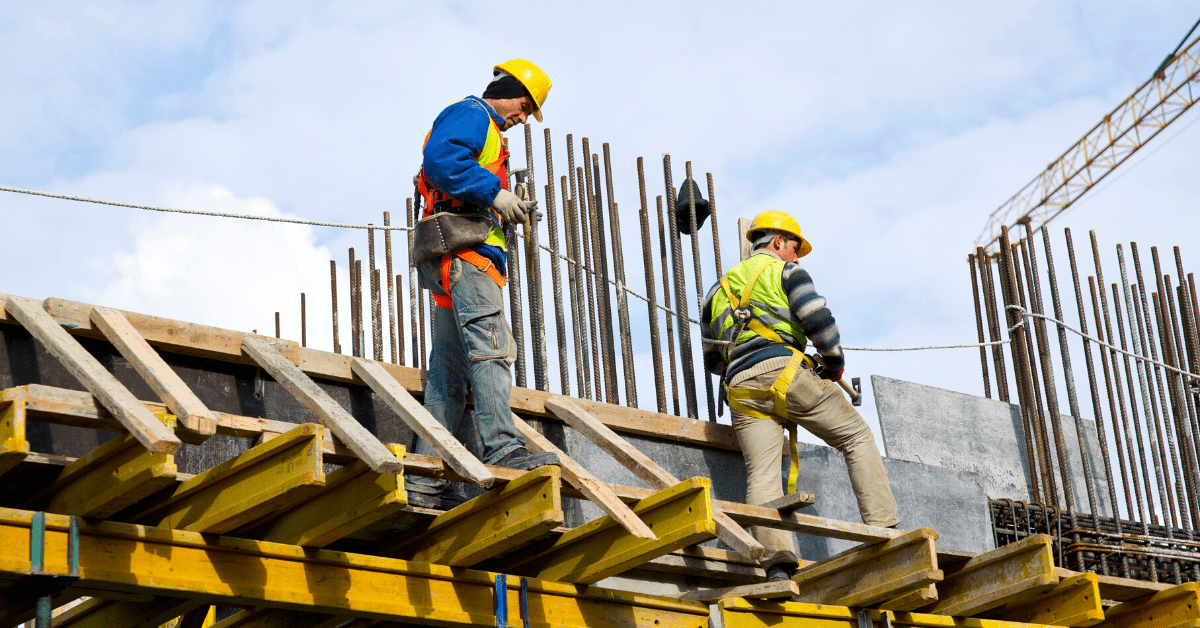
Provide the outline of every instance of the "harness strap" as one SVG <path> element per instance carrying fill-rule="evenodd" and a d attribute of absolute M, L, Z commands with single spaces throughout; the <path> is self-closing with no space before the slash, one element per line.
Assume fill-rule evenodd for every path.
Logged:
<path fill-rule="evenodd" d="M 507 280 L 499 271 L 490 259 L 475 251 L 470 249 L 443 256 L 440 267 L 442 286 L 447 295 L 441 295 L 430 293 L 436 305 L 441 308 L 452 309 L 453 301 L 450 295 L 450 276 L 452 261 L 455 256 L 484 272 L 502 289 L 506 286 Z"/>
<path fill-rule="evenodd" d="M 733 342 L 725 350 L 725 357 L 727 361 L 731 358 L 732 352 L 739 342 L 739 338 L 747 326 L 754 332 L 767 338 L 773 342 L 783 343 L 782 338 L 775 332 L 758 321 L 749 305 L 752 291 L 758 277 L 772 264 L 768 262 L 759 267 L 750 277 L 743 290 L 743 294 L 740 298 L 736 298 L 730 286 L 727 273 L 721 277 L 720 283 L 733 310 L 735 315 L 741 322 L 733 337 Z M 742 312 L 744 316 L 737 316 Z"/>
<path fill-rule="evenodd" d="M 796 424 L 788 419 L 786 408 L 786 394 L 801 366 L 806 364 L 812 369 L 812 361 L 803 353 L 792 348 L 793 355 L 771 387 L 767 390 L 724 386 L 731 410 L 756 418 L 765 418 L 782 420 L 789 434 L 789 449 L 790 457 L 787 493 L 796 492 L 799 466 L 798 459 Z M 741 401 L 748 399 L 765 399 L 772 398 L 774 402 L 773 412 L 768 414 L 750 408 Z"/>

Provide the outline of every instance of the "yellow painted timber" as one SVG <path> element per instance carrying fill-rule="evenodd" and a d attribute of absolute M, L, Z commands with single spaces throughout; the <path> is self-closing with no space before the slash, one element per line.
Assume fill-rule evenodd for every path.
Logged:
<path fill-rule="evenodd" d="M 257 520 L 267 515 L 300 503 L 321 489 L 324 483 L 321 449 L 323 426 L 309 423 L 301 425 L 278 437 L 256 446 L 180 484 L 166 500 L 165 508 L 150 515 L 159 527 L 221 534 Z"/>
<path fill-rule="evenodd" d="M 541 579 L 588 584 L 622 572 L 677 549 L 714 538 L 716 529 L 712 516 L 710 479 L 696 477 L 660 491 L 634 504 L 632 509 L 652 530 L 658 539 L 652 541 L 635 537 L 608 515 L 564 533 L 549 549 L 533 554 L 513 565 L 517 573 L 529 573 Z"/>
<path fill-rule="evenodd" d="M 350 620 L 345 617 L 332 617 L 299 611 L 272 609 L 255 609 L 242 611 L 214 625 L 213 628 L 322 628 L 331 624 L 336 628 Z"/>
<path fill-rule="evenodd" d="M 203 601 L 182 598 L 156 597 L 150 602 L 121 601 L 101 598 L 92 598 L 54 618 L 54 628 L 155 628 L 193 609 L 203 605 Z"/>
<path fill-rule="evenodd" d="M 561 525 L 564 520 L 561 496 L 561 472 L 558 466 L 546 466 L 532 470 L 513 480 L 436 517 L 424 531 L 408 536 L 403 543 L 387 548 L 385 554 L 408 557 L 415 561 L 456 566 L 470 566 L 506 552 L 536 538 Z"/>
<path fill-rule="evenodd" d="M 879 608 L 894 611 L 909 611 L 928 606 L 938 600 L 937 584 L 935 583 L 892 599 L 879 605 Z"/>
<path fill-rule="evenodd" d="M 322 547 L 369 526 L 403 508 L 408 503 L 402 475 L 374 472 L 364 461 L 355 461 L 328 474 L 321 492 L 292 509 L 274 518 L 262 528 L 254 531 L 253 537 L 274 542 L 312 547 Z M 387 444 L 388 449 L 398 457 L 404 457 L 403 445 Z"/>
<path fill-rule="evenodd" d="M 1105 628 L 1192 628 L 1200 627 L 1200 583 L 1193 582 L 1179 585 L 1163 591 L 1109 608 L 1106 613 L 1106 621 L 1101 625 Z"/>
<path fill-rule="evenodd" d="M 1054 588 L 1060 581 L 1053 564 L 1052 541 L 1050 535 L 1032 535 L 1022 540 L 982 554 L 946 569 L 944 579 L 938 586 L 938 602 L 921 611 L 946 615 L 973 616 L 995 608 L 1027 599 Z"/>
<path fill-rule="evenodd" d="M 1102 608 L 1098 576 L 1093 573 L 1081 573 L 1071 577 L 1061 579 L 1058 586 L 1034 597 L 988 612 L 985 616 L 991 618 L 1058 626 L 1080 627 L 1096 625 L 1105 620 L 1105 614 Z"/>
<path fill-rule="evenodd" d="M 41 493 L 50 496 L 43 509 L 55 513 L 97 518 L 107 518 L 174 483 L 177 471 L 173 455 L 147 451 L 136 438 L 128 434 L 120 434 L 66 466 L 55 481 Z M 175 416 L 168 414 L 159 414 L 160 418 L 168 428 L 175 429 Z"/>
<path fill-rule="evenodd" d="M 732 597 L 744 597 L 762 599 L 792 598 L 798 591 L 797 583 L 787 580 L 778 580 L 725 588 L 691 591 L 681 594 L 679 599 L 685 599 L 713 603 L 721 599 Z"/>
<path fill-rule="evenodd" d="M 22 462 L 30 452 L 30 447 L 26 437 L 26 392 L 22 389 L 11 389 L 0 392 L 0 476 Z"/>
<path fill-rule="evenodd" d="M 282 608 L 407 623 L 494 627 L 493 593 L 495 573 L 356 554 L 119 523 L 82 520 L 80 528 L 80 579 L 75 586 L 101 594 L 105 591 L 189 598 L 224 605 Z M 540 628 L 578 628 L 582 626 L 681 628 L 708 628 L 708 606 L 697 602 L 533 579 L 528 581 L 531 622 Z M 15 549 L 0 553 L 0 579 L 17 577 L 30 573 L 29 548 L 33 512 L 0 508 L 0 547 Z M 46 515 L 46 572 L 56 574 L 68 573 L 68 516 Z M 507 595 L 509 609 L 519 609 L 520 579 L 509 578 Z M 515 613 L 510 613 L 510 622 L 517 624 Z"/>
<path fill-rule="evenodd" d="M 802 568 L 791 579 L 799 585 L 797 601 L 802 602 L 848 606 L 870 606 L 928 586 L 941 580 L 944 574 L 938 569 L 934 542 L 938 537 L 937 531 L 927 528 L 922 528 L 882 543 L 859 546 Z"/>
<path fill-rule="evenodd" d="M 724 628 L 859 628 L 857 609 L 847 607 L 793 602 L 754 601 L 743 598 L 727 598 L 716 603 Z M 868 611 L 873 626 L 885 626 L 885 614 L 890 615 L 891 625 L 896 628 L 1034 628 L 1039 625 L 1000 620 L 945 616 L 906 612 L 897 612 L 872 609 Z"/>

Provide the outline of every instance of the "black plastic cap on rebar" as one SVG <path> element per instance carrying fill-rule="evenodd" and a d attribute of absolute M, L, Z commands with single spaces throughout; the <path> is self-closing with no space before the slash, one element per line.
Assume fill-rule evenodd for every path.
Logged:
<path fill-rule="evenodd" d="M 680 232 L 692 236 L 691 227 L 690 205 L 686 188 L 690 184 L 693 193 L 696 211 L 696 218 L 695 223 L 697 229 L 701 228 L 711 213 L 709 202 L 702 196 L 700 188 L 693 179 L 687 178 L 681 186 L 678 193 L 675 208 L 677 225 Z"/>

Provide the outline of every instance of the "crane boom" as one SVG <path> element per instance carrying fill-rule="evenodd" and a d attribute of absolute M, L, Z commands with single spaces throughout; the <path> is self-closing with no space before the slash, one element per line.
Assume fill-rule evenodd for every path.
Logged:
<path fill-rule="evenodd" d="M 983 231 L 974 243 L 991 252 L 996 251 L 1002 225 L 1012 227 L 1029 219 L 1031 229 L 1035 232 L 1076 201 L 1186 111 L 1200 99 L 1200 38 L 1197 38 L 1167 62 L 1159 73 L 1141 86 L 1042 172 L 990 215 Z"/>

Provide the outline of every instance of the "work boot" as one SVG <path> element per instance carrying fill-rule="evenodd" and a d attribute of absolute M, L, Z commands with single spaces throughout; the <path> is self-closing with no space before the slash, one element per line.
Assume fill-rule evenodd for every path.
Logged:
<path fill-rule="evenodd" d="M 784 562 L 786 563 L 778 563 L 770 566 L 767 571 L 767 582 L 772 582 L 789 580 L 792 574 L 798 567 L 798 563 Z"/>
<path fill-rule="evenodd" d="M 405 477 L 405 489 L 407 493 L 408 505 L 417 507 L 448 511 L 465 502 L 457 491 L 453 490 L 448 481 L 440 479 L 417 476 Z"/>
<path fill-rule="evenodd" d="M 553 452 L 532 453 L 524 447 L 518 447 L 493 464 L 499 466 L 520 470 L 531 470 L 543 466 L 560 464 L 558 456 Z"/>

